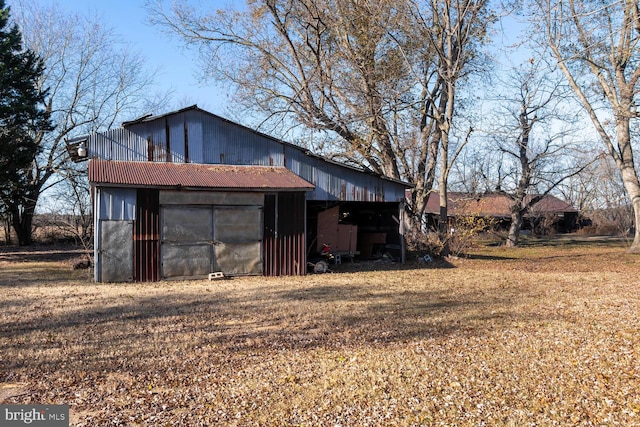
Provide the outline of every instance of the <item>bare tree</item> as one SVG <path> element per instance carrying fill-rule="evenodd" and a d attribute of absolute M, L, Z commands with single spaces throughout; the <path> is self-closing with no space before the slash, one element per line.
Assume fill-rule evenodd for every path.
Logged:
<path fill-rule="evenodd" d="M 19 224 L 15 228 L 21 244 L 31 244 L 31 221 L 41 194 L 65 179 L 65 173 L 59 173 L 71 167 L 65 145 L 65 139 L 97 130 L 109 129 L 121 117 L 131 117 L 150 107 L 146 100 L 152 87 L 154 74 L 145 69 L 143 57 L 139 54 L 119 47 L 118 40 L 111 29 L 101 26 L 98 18 L 92 19 L 65 11 L 55 5 L 45 6 L 31 0 L 18 0 L 14 3 L 15 19 L 23 30 L 25 45 L 40 56 L 45 64 L 45 71 L 39 85 L 40 89 L 50 88 L 45 98 L 45 103 L 55 127 L 54 131 L 41 133 L 36 137 L 41 153 L 32 165 L 29 183 L 14 208 L 20 215 Z"/>
<path fill-rule="evenodd" d="M 487 133 L 492 134 L 491 130 L 483 129 L 478 131 L 478 141 L 464 147 L 459 156 L 459 159 L 453 164 L 452 173 L 449 186 L 452 191 L 466 193 L 472 195 L 478 195 L 495 191 L 496 188 L 502 188 L 502 180 L 504 177 L 503 167 L 507 166 L 504 160 L 505 154 L 496 149 L 495 145 L 490 139 Z"/>
<path fill-rule="evenodd" d="M 93 223 L 91 190 L 87 184 L 85 171 L 69 170 L 63 181 L 54 188 L 48 196 L 51 200 L 48 206 L 43 211 L 47 217 L 52 219 L 51 226 L 59 231 L 60 235 L 71 238 L 89 252 L 93 247 Z"/>
<path fill-rule="evenodd" d="M 567 179 L 580 173 L 592 160 L 588 160 L 586 164 L 576 163 L 578 150 L 585 145 L 584 141 L 576 142 L 577 128 L 574 124 L 579 122 L 579 116 L 566 110 L 567 98 L 566 89 L 554 80 L 554 71 L 546 68 L 537 61 L 532 59 L 522 67 L 513 71 L 504 87 L 508 92 L 499 97 L 501 107 L 497 110 L 500 117 L 496 118 L 496 124 L 500 126 L 493 135 L 495 147 L 503 155 L 502 171 L 495 186 L 497 190 L 511 198 L 511 221 L 506 243 L 507 247 L 517 247 L 525 215 L 532 212 L 532 207 Z"/>
<path fill-rule="evenodd" d="M 237 89 L 237 102 L 248 110 L 262 112 L 270 122 L 299 124 L 331 137 L 331 156 L 389 177 L 407 180 L 415 185 L 411 204 L 416 218 L 421 218 L 438 170 L 442 172 L 438 183 L 445 193 L 450 163 L 449 149 L 456 109 L 456 91 L 480 57 L 479 50 L 486 37 L 486 30 L 491 21 L 486 0 L 375 0 L 363 1 L 341 0 L 263 0 L 248 2 L 244 10 L 197 11 L 185 2 L 174 2 L 171 9 L 165 9 L 160 1 L 147 2 L 152 21 L 201 51 L 205 76 L 233 84 Z"/>
<path fill-rule="evenodd" d="M 631 129 L 639 117 L 636 98 L 639 90 L 640 68 L 640 15 L 638 2 L 633 0 L 620 0 L 611 2 L 597 1 L 555 0 L 536 0 L 536 17 L 544 30 L 545 42 L 552 52 L 569 84 L 587 113 L 606 149 L 617 165 L 634 212 L 635 222 L 635 236 L 629 251 L 640 254 L 640 183 L 634 156 Z"/>

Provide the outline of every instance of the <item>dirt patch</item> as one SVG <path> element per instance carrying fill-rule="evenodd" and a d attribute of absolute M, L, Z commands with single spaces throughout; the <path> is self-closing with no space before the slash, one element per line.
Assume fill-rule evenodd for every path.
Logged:
<path fill-rule="evenodd" d="M 23 395 L 27 393 L 27 383 L 0 383 L 0 403 L 4 403 L 6 401 L 10 398 L 15 398 L 19 396 Z"/>

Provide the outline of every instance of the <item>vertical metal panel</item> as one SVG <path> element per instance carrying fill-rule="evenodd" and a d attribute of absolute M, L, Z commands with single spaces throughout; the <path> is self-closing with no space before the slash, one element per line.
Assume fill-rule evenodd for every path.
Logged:
<path fill-rule="evenodd" d="M 147 146 L 147 141 L 145 137 L 142 137 L 123 128 L 109 130 L 105 132 L 92 134 L 88 139 L 88 156 L 109 160 L 142 161 L 146 160 Z"/>
<path fill-rule="evenodd" d="M 99 205 L 100 209 L 98 213 L 98 218 L 101 220 L 135 220 L 136 189 L 111 188 L 103 187 L 99 193 L 100 200 Z"/>
<path fill-rule="evenodd" d="M 189 151 L 189 158 L 191 163 L 204 163 L 203 149 L 204 145 L 203 132 L 203 125 L 200 119 L 202 113 L 195 111 L 185 112 L 185 122 L 188 135 Z"/>
<path fill-rule="evenodd" d="M 213 262 L 211 245 L 213 233 L 213 213 L 210 206 L 194 206 L 173 205 L 161 207 L 161 247 L 160 251 L 162 278 L 189 276 L 200 276 L 205 275 L 212 271 Z"/>
<path fill-rule="evenodd" d="M 204 163 L 214 164 L 284 166 L 284 152 L 282 143 L 252 131 L 239 125 L 221 119 L 214 116 L 202 115 L 204 150 Z"/>
<path fill-rule="evenodd" d="M 94 234 L 93 238 L 94 250 L 94 282 L 101 282 L 101 270 L 102 266 L 99 254 L 101 250 L 101 236 L 102 232 L 101 227 L 101 221 L 99 217 L 101 193 L 102 192 L 101 188 L 91 186 L 93 202 L 93 216 Z"/>
<path fill-rule="evenodd" d="M 171 153 L 170 157 L 173 162 L 183 163 L 187 162 L 186 154 L 188 150 L 185 146 L 186 142 L 185 137 L 186 117 L 184 113 L 173 116 L 166 117 L 166 125 L 170 143 Z"/>
<path fill-rule="evenodd" d="M 134 230 L 134 281 L 139 282 L 154 282 L 159 280 L 159 191 L 150 189 L 138 189 L 137 196 L 136 218 Z"/>
<path fill-rule="evenodd" d="M 293 193 L 279 193 L 265 196 L 264 235 L 263 249 L 264 265 L 264 274 L 268 276 L 291 275 L 302 275 L 306 273 L 306 247 L 305 224 L 305 195 L 302 191 Z"/>
<path fill-rule="evenodd" d="M 164 160 L 167 162 L 172 162 L 171 141 L 172 141 L 171 134 L 170 136 L 171 130 L 168 122 L 168 118 L 165 118 L 165 139 L 166 157 Z M 176 143 L 178 142 L 177 140 Z"/>
<path fill-rule="evenodd" d="M 132 237 L 133 227 L 133 221 L 107 221 L 101 221 L 101 244 L 99 253 L 101 269 L 100 274 L 100 281 L 105 282 L 125 282 L 133 280 L 133 241 Z"/>
<path fill-rule="evenodd" d="M 263 224 L 264 228 L 263 235 L 263 250 L 264 276 L 277 276 L 277 261 L 278 257 L 275 255 L 276 247 L 277 227 L 276 194 L 266 194 L 264 197 L 264 207 Z"/>
<path fill-rule="evenodd" d="M 262 206 L 218 207 L 214 206 L 214 256 L 216 268 L 229 275 L 257 275 L 262 274 L 263 270 L 261 247 L 263 234 L 262 223 Z"/>
<path fill-rule="evenodd" d="M 183 125 L 183 129 L 184 143 L 185 162 L 190 162 L 189 151 L 189 144 L 188 127 L 186 123 L 186 121 Z"/>

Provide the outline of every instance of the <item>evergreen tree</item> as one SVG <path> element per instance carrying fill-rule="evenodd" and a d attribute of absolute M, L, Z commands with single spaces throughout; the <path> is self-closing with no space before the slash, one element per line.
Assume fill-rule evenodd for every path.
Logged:
<path fill-rule="evenodd" d="M 50 130 L 49 114 L 43 107 L 44 94 L 38 90 L 36 82 L 41 78 L 44 68 L 43 61 L 31 51 L 23 49 L 21 33 L 16 25 L 10 23 L 10 8 L 5 5 L 5 0 L 0 0 L 0 202 L 9 216 L 15 228 L 20 204 L 16 201 L 21 199 L 21 194 L 31 178 L 30 166 L 38 154 L 39 148 L 35 138 L 38 132 Z M 19 233 L 18 240 L 21 245 L 32 243 L 29 223 L 29 234 Z"/>

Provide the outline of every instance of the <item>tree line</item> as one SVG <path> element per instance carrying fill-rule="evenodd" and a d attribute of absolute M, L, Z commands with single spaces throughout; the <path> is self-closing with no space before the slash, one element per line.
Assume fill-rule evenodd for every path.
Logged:
<path fill-rule="evenodd" d="M 638 4 L 634 1 L 534 0 L 501 4 L 484 0 L 262 0 L 214 11 L 192 6 L 188 1 L 165 2 L 148 0 L 146 4 L 150 22 L 199 52 L 202 77 L 235 88 L 234 108 L 246 117 L 259 117 L 255 125 L 272 134 L 288 136 L 324 155 L 413 185 L 408 205 L 414 228 L 423 231 L 426 203 L 432 193 L 439 194 L 441 225 L 447 225 L 447 190 L 460 187 L 472 192 L 498 191 L 512 198 L 511 223 L 507 244 L 517 246 L 523 217 L 538 199 L 554 191 L 583 201 L 596 192 L 594 171 L 605 169 L 613 173 L 601 181 L 620 182 L 636 224 L 640 219 L 640 185 L 633 155 L 638 115 L 635 99 L 640 71 L 637 43 L 640 35 Z M 39 34 L 27 13 L 22 21 L 27 48 L 41 59 L 40 76 L 33 81 L 41 99 L 39 105 L 53 129 L 25 129 L 25 133 L 36 142 L 30 169 L 23 166 L 23 199 L 2 196 L 2 206 L 15 224 L 21 212 L 31 213 L 44 187 L 79 177 L 77 167 L 70 167 L 62 142 L 67 135 L 109 128 L 123 112 L 136 116 L 154 107 L 144 91 L 151 83 L 135 64 L 137 56 L 115 51 L 104 32 L 75 46 L 70 39 L 61 52 L 48 44 L 59 39 Z M 497 63 L 501 24 L 520 21 L 521 36 L 510 40 L 513 48 Z M 59 64 L 76 58 L 74 74 L 64 81 Z M 106 67 L 82 66 L 84 48 Z M 98 91 L 74 88 L 71 81 L 92 81 Z M 631 251 L 640 252 L 640 231 L 636 226 Z M 122 93 L 108 82 L 127 81 Z M 36 4 L 23 1 L 20 11 L 37 8 Z M 90 76 L 97 69 L 113 74 Z M 8 207 L 17 200 L 18 215 Z M 21 244 L 29 244 L 29 238 L 18 235 Z M 52 21 L 68 19 L 52 13 Z M 93 98 L 79 98 L 91 91 Z M 13 54 L 23 52 L 18 45 Z"/>

